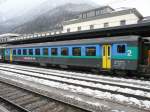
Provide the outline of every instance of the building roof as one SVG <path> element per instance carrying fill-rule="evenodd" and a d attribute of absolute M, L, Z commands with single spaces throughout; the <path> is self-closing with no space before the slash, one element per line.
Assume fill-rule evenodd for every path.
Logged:
<path fill-rule="evenodd" d="M 7 37 L 15 37 L 20 36 L 20 34 L 8 33 L 4 34 L 2 34 L 1 33 L 0 38 Z"/>
<path fill-rule="evenodd" d="M 141 22 L 149 22 L 150 20 L 150 16 L 147 16 L 146 18 L 145 16 Z"/>
<path fill-rule="evenodd" d="M 113 11 L 109 13 L 105 13 L 98 16 L 90 17 L 92 18 L 82 19 L 80 18 L 73 21 L 72 20 L 68 21 L 66 21 L 62 24 L 64 25 L 67 25 L 77 23 L 83 22 L 87 21 L 100 19 L 114 17 L 112 16 L 117 16 L 129 14 L 133 13 L 134 14 L 140 19 L 143 19 L 143 17 L 139 12 L 137 9 L 133 8 L 132 9 L 128 9 L 117 11 Z"/>
<path fill-rule="evenodd" d="M 113 11 L 115 11 L 112 7 L 108 6 L 100 6 L 102 7 L 95 8 L 85 11 L 81 12 L 80 14 L 86 13 L 97 10 L 101 9 L 105 9 L 108 8 L 112 10 Z"/>

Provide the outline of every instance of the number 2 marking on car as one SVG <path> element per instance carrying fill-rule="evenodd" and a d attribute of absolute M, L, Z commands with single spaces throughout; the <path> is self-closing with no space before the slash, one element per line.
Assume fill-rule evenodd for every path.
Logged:
<path fill-rule="evenodd" d="M 132 51 L 130 50 L 127 51 L 127 56 L 132 56 Z"/>

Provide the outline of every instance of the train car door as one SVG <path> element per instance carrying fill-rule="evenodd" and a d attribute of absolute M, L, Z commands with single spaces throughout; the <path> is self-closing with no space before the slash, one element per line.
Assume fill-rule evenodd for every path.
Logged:
<path fill-rule="evenodd" d="M 105 69 L 111 69 L 111 45 L 103 45 L 102 48 L 102 68 Z"/>
<path fill-rule="evenodd" d="M 13 59 L 12 50 L 13 49 L 10 49 L 10 61 L 11 63 Z"/>

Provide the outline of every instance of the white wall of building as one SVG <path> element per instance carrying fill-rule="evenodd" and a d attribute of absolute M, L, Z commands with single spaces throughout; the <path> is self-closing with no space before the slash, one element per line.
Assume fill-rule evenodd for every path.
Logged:
<path fill-rule="evenodd" d="M 109 25 L 109 27 L 120 26 L 120 21 L 124 20 L 126 21 L 126 25 L 133 24 L 137 24 L 137 23 L 139 19 L 135 14 L 131 13 L 132 14 L 120 15 L 122 16 L 117 16 L 106 18 L 99 19 L 93 20 L 82 22 L 72 24 L 66 25 L 63 26 L 63 30 L 65 30 L 62 32 L 67 32 L 67 29 L 70 29 L 70 32 L 73 32 L 78 31 L 78 27 L 81 27 L 81 30 L 88 30 L 90 29 L 90 25 L 94 25 L 94 29 L 100 28 L 104 28 L 104 23 L 108 23 Z"/>

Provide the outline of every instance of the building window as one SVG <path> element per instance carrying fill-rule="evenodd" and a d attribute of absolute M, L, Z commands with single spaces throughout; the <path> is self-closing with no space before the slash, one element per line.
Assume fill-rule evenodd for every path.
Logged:
<path fill-rule="evenodd" d="M 48 55 L 48 48 L 43 48 L 43 55 Z"/>
<path fill-rule="evenodd" d="M 33 49 L 29 49 L 29 55 L 33 55 Z"/>
<path fill-rule="evenodd" d="M 126 49 L 125 45 L 117 45 L 117 53 L 125 53 Z"/>
<path fill-rule="evenodd" d="M 79 26 L 78 29 L 78 31 L 81 31 L 81 26 Z"/>
<path fill-rule="evenodd" d="M 21 55 L 21 49 L 18 50 L 18 55 Z"/>
<path fill-rule="evenodd" d="M 87 18 L 87 13 L 83 13 L 82 16 L 83 19 Z"/>
<path fill-rule="evenodd" d="M 40 49 L 38 48 L 39 49 L 35 49 L 35 55 L 40 55 Z"/>
<path fill-rule="evenodd" d="M 86 50 L 86 56 L 96 56 L 96 47 L 87 47 Z"/>
<path fill-rule="evenodd" d="M 59 49 L 55 48 L 52 48 L 51 51 L 51 55 L 56 56 L 58 54 L 57 50 Z"/>
<path fill-rule="evenodd" d="M 16 55 L 16 50 L 13 50 L 13 55 Z"/>
<path fill-rule="evenodd" d="M 94 29 L 94 25 L 90 25 L 90 29 Z"/>
<path fill-rule="evenodd" d="M 70 32 L 70 28 L 67 28 L 67 32 Z"/>
<path fill-rule="evenodd" d="M 109 27 L 109 23 L 104 23 L 104 28 L 105 28 Z"/>
<path fill-rule="evenodd" d="M 103 14 L 104 14 L 108 11 L 106 9 L 102 9 L 100 13 Z"/>
<path fill-rule="evenodd" d="M 61 48 L 61 55 L 64 56 L 68 56 L 69 52 L 68 53 L 68 48 Z"/>
<path fill-rule="evenodd" d="M 120 23 L 121 26 L 126 25 L 126 20 L 121 20 Z"/>
<path fill-rule="evenodd" d="M 73 48 L 72 54 L 74 55 L 72 56 L 81 56 L 81 48 L 80 47 L 77 47 Z"/>
<path fill-rule="evenodd" d="M 23 49 L 23 55 L 27 55 L 27 50 L 25 49 Z"/>
<path fill-rule="evenodd" d="M 100 15 L 100 10 L 96 10 L 95 13 L 96 16 Z"/>
<path fill-rule="evenodd" d="M 90 17 L 96 16 L 94 15 L 94 11 L 91 11 L 87 13 L 87 18 Z"/>

